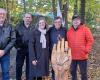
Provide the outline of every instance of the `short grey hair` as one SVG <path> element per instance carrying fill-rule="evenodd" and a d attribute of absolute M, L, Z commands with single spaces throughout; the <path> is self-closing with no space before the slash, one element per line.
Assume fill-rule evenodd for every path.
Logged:
<path fill-rule="evenodd" d="M 7 14 L 7 10 L 3 8 L 0 8 L 0 13 L 4 13 Z"/>
<path fill-rule="evenodd" d="M 21 16 L 24 18 L 26 14 L 32 15 L 30 16 L 33 17 L 32 14 L 33 13 L 25 13 Z"/>

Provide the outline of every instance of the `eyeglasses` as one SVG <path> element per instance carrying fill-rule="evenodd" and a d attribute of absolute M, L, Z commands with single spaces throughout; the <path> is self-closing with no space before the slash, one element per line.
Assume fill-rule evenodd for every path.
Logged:
<path fill-rule="evenodd" d="M 61 23 L 61 21 L 56 21 L 53 23 Z"/>

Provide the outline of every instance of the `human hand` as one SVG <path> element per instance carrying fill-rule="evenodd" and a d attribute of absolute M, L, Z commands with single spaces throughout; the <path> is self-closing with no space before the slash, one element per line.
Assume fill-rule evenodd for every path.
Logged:
<path fill-rule="evenodd" d="M 57 44 L 54 44 L 52 52 L 51 63 L 54 65 L 58 65 L 63 66 L 63 63 L 64 65 L 66 61 L 68 65 L 67 66 L 71 64 L 71 50 L 68 46 L 68 42 L 63 40 L 65 39 L 63 38 L 60 42 L 59 40 Z"/>
<path fill-rule="evenodd" d="M 37 64 L 37 60 L 33 60 L 32 63 L 34 65 L 36 65 Z"/>
<path fill-rule="evenodd" d="M 0 50 L 0 57 L 1 57 L 5 54 L 4 50 Z"/>

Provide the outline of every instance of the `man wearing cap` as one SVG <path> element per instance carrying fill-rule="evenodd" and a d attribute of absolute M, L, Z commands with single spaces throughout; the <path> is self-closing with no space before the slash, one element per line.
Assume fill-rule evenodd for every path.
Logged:
<path fill-rule="evenodd" d="M 7 19 L 6 21 L 7 15 L 7 11 L 5 9 L 1 8 L 0 9 L 0 61 L 2 72 L 2 80 L 9 80 L 9 73 L 10 59 L 10 54 L 9 54 L 11 49 L 13 46 L 15 42 L 16 38 L 14 29 L 13 29 L 11 24 L 7 23 Z"/>
<path fill-rule="evenodd" d="M 86 25 L 81 23 L 81 20 L 79 16 L 78 15 L 74 15 L 72 18 L 72 25 L 68 31 L 67 34 L 66 38 L 67 38 L 69 45 L 70 49 L 71 47 L 72 57 L 71 70 L 72 80 L 77 80 L 77 66 L 79 66 L 81 76 L 81 80 L 88 80 L 87 73 L 87 62 L 88 56 L 91 50 L 94 40 L 92 34 L 90 30 Z"/>

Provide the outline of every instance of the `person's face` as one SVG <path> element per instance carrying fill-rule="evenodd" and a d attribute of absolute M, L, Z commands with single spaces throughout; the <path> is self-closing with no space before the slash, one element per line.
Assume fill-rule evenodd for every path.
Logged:
<path fill-rule="evenodd" d="M 0 24 L 3 24 L 6 18 L 6 12 L 4 12 L 0 11 Z"/>
<path fill-rule="evenodd" d="M 32 18 L 31 14 L 25 14 L 25 15 L 23 19 L 26 24 L 28 24 L 32 22 Z"/>
<path fill-rule="evenodd" d="M 73 26 L 79 27 L 77 26 L 79 26 L 81 22 L 80 18 L 75 18 L 75 20 L 74 18 L 72 22 Z"/>
<path fill-rule="evenodd" d="M 44 20 L 40 20 L 39 23 L 39 28 L 44 29 L 46 25 L 46 22 Z"/>
<path fill-rule="evenodd" d="M 54 25 L 56 29 L 59 29 L 60 28 L 62 24 L 62 20 L 60 19 L 58 19 L 54 21 Z"/>

